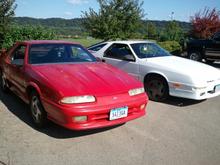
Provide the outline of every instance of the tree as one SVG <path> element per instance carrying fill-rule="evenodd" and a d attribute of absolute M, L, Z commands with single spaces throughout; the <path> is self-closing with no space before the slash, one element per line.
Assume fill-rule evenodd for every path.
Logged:
<path fill-rule="evenodd" d="M 195 16 L 191 18 L 192 28 L 192 29 L 191 33 L 192 37 L 201 38 L 207 38 L 211 36 L 215 33 L 220 30 L 220 11 L 216 10 L 215 8 L 211 10 L 212 9 L 206 8 L 204 10 L 199 12 L 195 14 Z"/>
<path fill-rule="evenodd" d="M 105 40 L 121 38 L 121 39 L 132 38 L 140 24 L 141 24 L 141 19 L 144 15 L 144 12 L 142 8 L 141 8 L 143 4 L 143 1 L 139 2 L 139 0 L 97 0 L 99 4 L 100 8 L 98 12 L 96 12 L 91 8 L 90 7 L 89 12 L 83 12 L 83 16 L 84 20 L 83 24 L 85 28 L 89 31 L 92 36 L 96 38 L 100 38 Z"/>
<path fill-rule="evenodd" d="M 1 48 L 4 41 L 5 37 L 7 34 L 8 33 L 11 19 L 14 15 L 15 14 L 14 12 L 16 8 L 17 5 L 15 3 L 14 5 L 15 1 L 16 0 L 0 0 L 0 48 Z"/>
<path fill-rule="evenodd" d="M 5 36 L 4 41 L 2 45 L 4 48 L 8 48 L 12 46 L 16 41 L 33 40 L 49 40 L 56 39 L 56 35 L 55 34 L 51 29 L 40 26 L 32 26 L 28 25 L 30 26 L 12 26 L 10 30 Z"/>
<path fill-rule="evenodd" d="M 169 21 L 166 26 L 164 30 L 162 31 L 164 32 L 161 32 L 160 40 L 163 41 L 178 41 L 178 42 L 182 39 L 184 34 L 182 29 L 179 25 L 178 22 L 174 21 Z"/>
<path fill-rule="evenodd" d="M 148 22 L 146 26 L 147 36 L 147 38 L 152 39 L 157 39 L 157 29 L 154 23 L 152 22 Z"/>

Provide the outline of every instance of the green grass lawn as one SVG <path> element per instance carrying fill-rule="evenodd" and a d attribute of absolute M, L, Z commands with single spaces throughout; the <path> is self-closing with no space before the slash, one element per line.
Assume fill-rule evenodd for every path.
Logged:
<path fill-rule="evenodd" d="M 72 39 L 74 38 L 66 39 L 68 38 L 63 38 L 59 40 L 64 40 L 68 41 L 77 42 L 84 46 L 84 47 L 88 47 L 89 46 L 97 43 L 103 41 L 99 39 L 90 38 L 86 39 L 87 38 Z"/>

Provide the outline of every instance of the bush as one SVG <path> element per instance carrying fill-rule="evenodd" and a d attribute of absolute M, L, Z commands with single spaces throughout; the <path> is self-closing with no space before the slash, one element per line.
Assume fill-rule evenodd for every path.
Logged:
<path fill-rule="evenodd" d="M 56 38 L 56 36 L 54 32 L 49 29 L 46 29 L 40 26 L 35 27 L 31 26 L 27 26 L 19 27 L 15 26 L 17 27 L 12 27 L 8 33 L 6 34 L 5 39 L 2 46 L 4 48 L 8 48 L 12 46 L 16 41 L 33 40 L 51 40 Z"/>
<path fill-rule="evenodd" d="M 172 54 L 177 55 L 181 53 L 182 49 L 180 44 L 176 41 L 165 41 L 163 42 L 158 42 L 159 45 L 163 48 L 170 52 Z"/>

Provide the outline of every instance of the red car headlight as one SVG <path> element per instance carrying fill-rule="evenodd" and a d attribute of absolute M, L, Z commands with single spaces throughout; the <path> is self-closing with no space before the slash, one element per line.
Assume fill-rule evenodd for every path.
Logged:
<path fill-rule="evenodd" d="M 95 102 L 96 100 L 94 96 L 89 95 L 85 95 L 83 96 L 79 96 L 65 97 L 63 99 L 62 98 L 60 102 L 64 104 L 71 104 L 82 103 L 86 103 Z"/>

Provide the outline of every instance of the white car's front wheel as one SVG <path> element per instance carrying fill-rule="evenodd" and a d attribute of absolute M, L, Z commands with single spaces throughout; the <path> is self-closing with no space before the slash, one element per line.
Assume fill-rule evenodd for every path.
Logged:
<path fill-rule="evenodd" d="M 147 93 L 150 100 L 157 101 L 162 101 L 168 98 L 169 94 L 169 91 L 167 83 L 164 78 L 163 78 L 159 76 L 154 76 L 147 78 L 147 81 L 146 79 L 144 86 L 145 84 L 145 90 Z"/>

